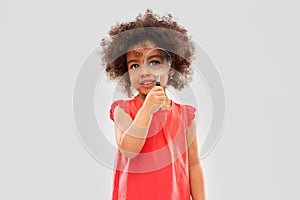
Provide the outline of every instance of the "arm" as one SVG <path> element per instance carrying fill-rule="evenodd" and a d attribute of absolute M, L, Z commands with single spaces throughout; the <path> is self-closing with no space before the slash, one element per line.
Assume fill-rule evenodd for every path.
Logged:
<path fill-rule="evenodd" d="M 153 113 L 159 109 L 165 102 L 166 98 L 163 87 L 159 86 L 155 86 L 148 93 L 142 106 L 135 117 L 136 118 L 132 121 L 131 117 L 122 109 L 120 107 L 116 107 L 114 114 L 115 118 L 115 132 L 116 142 L 120 150 L 123 154 L 129 158 L 134 158 L 141 150 L 145 142 L 148 133 L 148 129 L 152 118 Z"/>
<path fill-rule="evenodd" d="M 187 139 L 189 147 L 188 148 L 188 153 L 189 171 L 189 175 L 190 185 L 191 195 L 193 200 L 205 200 L 205 194 L 204 177 L 200 161 L 198 154 L 197 140 L 196 137 L 196 127 L 195 122 L 193 119 L 191 124 L 187 129 Z"/>
<path fill-rule="evenodd" d="M 147 136 L 149 125 L 151 121 L 152 115 L 149 110 L 146 106 L 142 106 L 138 112 L 133 122 L 131 118 L 121 107 L 117 106 L 114 113 L 115 119 L 115 136 L 116 142 L 120 150 L 125 156 L 129 158 L 133 158 L 139 153 L 143 146 L 145 142 Z"/>

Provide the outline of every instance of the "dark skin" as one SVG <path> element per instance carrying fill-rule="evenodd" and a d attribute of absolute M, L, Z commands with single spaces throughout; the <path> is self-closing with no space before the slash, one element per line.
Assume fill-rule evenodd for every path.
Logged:
<path fill-rule="evenodd" d="M 155 86 L 155 76 L 152 75 L 144 69 L 143 64 L 144 56 L 148 50 L 155 47 L 155 45 L 150 45 L 149 48 L 140 49 L 129 53 L 126 55 L 128 68 L 131 84 L 139 93 L 136 97 L 143 104 L 136 116 L 133 122 L 142 127 L 147 126 L 151 122 L 152 114 L 160 108 L 163 109 L 168 109 L 171 105 L 171 101 L 167 96 L 165 90 L 170 73 L 165 75 L 161 76 L 161 82 L 162 86 Z M 198 153 L 196 134 L 196 127 L 195 122 L 193 119 L 191 125 L 188 127 L 186 132 L 188 144 L 188 153 L 189 175 L 191 195 L 193 200 L 205 200 L 205 196 L 204 177 Z M 134 137 L 118 128 L 119 126 L 115 125 L 116 140 L 119 148 L 121 149 L 125 156 L 132 158 L 138 154 L 145 143 L 146 137 L 142 138 Z M 143 134 L 147 136 L 146 130 Z"/>

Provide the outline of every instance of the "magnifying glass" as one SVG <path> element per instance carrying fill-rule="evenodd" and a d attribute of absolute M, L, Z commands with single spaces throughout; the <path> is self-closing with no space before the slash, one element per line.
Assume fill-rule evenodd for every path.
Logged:
<path fill-rule="evenodd" d="M 160 48 L 155 48 L 151 50 L 145 55 L 144 61 L 144 65 L 147 71 L 151 74 L 155 75 L 156 77 L 156 86 L 160 86 L 160 76 L 168 73 L 170 68 L 171 68 L 171 64 L 172 62 L 170 54 L 165 50 Z"/>

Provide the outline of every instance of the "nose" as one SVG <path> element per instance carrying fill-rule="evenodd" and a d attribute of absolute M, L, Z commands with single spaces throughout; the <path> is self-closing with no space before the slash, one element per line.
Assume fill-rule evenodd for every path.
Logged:
<path fill-rule="evenodd" d="M 143 64 L 140 68 L 140 76 L 144 77 L 145 76 L 149 76 L 150 74 L 147 70 L 145 66 Z"/>

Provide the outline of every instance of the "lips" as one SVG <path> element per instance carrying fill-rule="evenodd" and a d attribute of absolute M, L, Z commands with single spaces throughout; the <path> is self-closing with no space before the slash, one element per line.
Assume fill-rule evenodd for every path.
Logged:
<path fill-rule="evenodd" d="M 144 80 L 140 82 L 140 85 L 150 85 L 154 83 L 156 81 L 154 80 Z"/>

